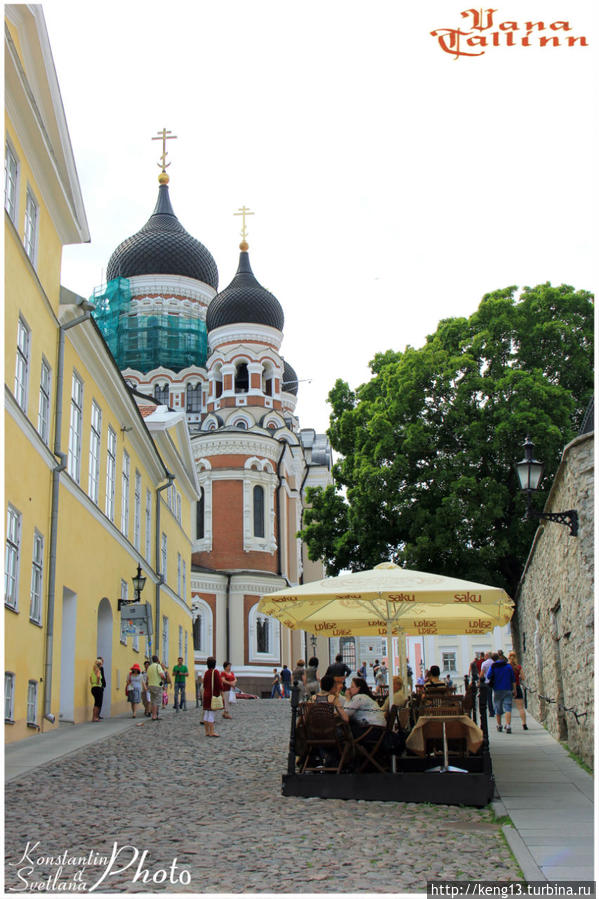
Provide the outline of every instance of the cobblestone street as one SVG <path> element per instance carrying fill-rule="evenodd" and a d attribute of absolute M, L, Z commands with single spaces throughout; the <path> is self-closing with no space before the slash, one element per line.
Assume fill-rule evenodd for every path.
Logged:
<path fill-rule="evenodd" d="M 114 844 L 135 846 L 140 857 L 121 873 L 109 874 L 97 888 L 97 892 L 157 892 L 222 893 L 264 892 L 283 893 L 425 892 L 427 878 L 502 880 L 518 878 L 518 869 L 489 811 L 476 809 L 376 802 L 286 798 L 281 797 L 281 775 L 286 769 L 290 703 L 277 700 L 239 701 L 234 709 L 234 720 L 216 722 L 222 739 L 206 739 L 199 709 L 175 714 L 169 707 L 160 723 L 143 718 L 119 736 L 110 737 L 6 784 L 6 888 L 23 890 L 57 875 L 58 857 L 69 851 L 60 873 L 61 882 L 70 882 L 75 874 L 89 888 L 109 869 L 105 863 L 94 865 L 93 855 L 111 856 Z M 130 849 L 120 855 L 114 867 L 123 867 L 134 855 Z M 92 865 L 73 864 L 73 857 L 91 857 Z M 177 879 L 184 868 L 190 875 L 188 884 Z M 29 841 L 33 868 L 23 856 Z M 140 867 L 141 853 L 149 851 Z"/>

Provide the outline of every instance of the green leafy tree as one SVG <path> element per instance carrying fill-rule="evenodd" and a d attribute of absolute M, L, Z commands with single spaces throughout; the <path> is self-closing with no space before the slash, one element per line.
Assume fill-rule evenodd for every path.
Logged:
<path fill-rule="evenodd" d="M 525 500 L 518 487 L 514 464 L 521 456 L 523 439 L 529 434 L 536 445 L 536 455 L 545 461 L 544 490 L 549 488 L 564 446 L 576 435 L 593 389 L 593 295 L 569 287 L 546 284 L 521 290 L 510 287 L 487 294 L 472 317 L 442 320 L 422 348 L 377 354 L 371 363 L 372 379 L 355 390 L 339 379 L 328 396 L 332 409 L 328 439 L 340 457 L 333 467 L 334 485 L 310 490 L 301 533 L 312 559 L 324 559 L 329 574 L 369 567 L 390 558 L 404 566 L 502 586 L 514 594 L 536 525 L 524 519 Z M 537 507 L 542 508 L 543 496 L 537 496 Z"/>

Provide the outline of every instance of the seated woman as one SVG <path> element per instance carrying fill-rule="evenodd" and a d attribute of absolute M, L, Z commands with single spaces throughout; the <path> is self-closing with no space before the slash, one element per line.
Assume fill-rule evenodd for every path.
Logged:
<path fill-rule="evenodd" d="M 400 675 L 393 675 L 393 696 L 391 705 L 401 708 L 408 702 L 408 696 L 404 687 L 403 680 Z M 387 718 L 389 710 L 389 697 L 387 697 L 381 708 Z"/>
<path fill-rule="evenodd" d="M 429 670 L 429 674 L 425 681 L 425 690 L 426 692 L 438 690 L 447 690 L 447 683 L 440 679 L 440 670 L 438 666 L 432 665 Z"/>
<path fill-rule="evenodd" d="M 316 702 L 314 703 L 327 702 L 333 704 L 336 711 L 344 722 L 349 722 L 349 717 L 344 708 L 343 703 L 340 697 L 341 683 L 336 683 L 333 676 L 325 674 L 321 679 L 320 684 L 320 690 L 310 698 L 309 702 Z"/>
<path fill-rule="evenodd" d="M 352 681 L 346 695 L 345 711 L 349 718 L 352 732 L 357 736 L 372 725 L 382 727 L 386 726 L 385 714 L 371 693 L 366 682 L 362 678 L 356 677 Z"/>

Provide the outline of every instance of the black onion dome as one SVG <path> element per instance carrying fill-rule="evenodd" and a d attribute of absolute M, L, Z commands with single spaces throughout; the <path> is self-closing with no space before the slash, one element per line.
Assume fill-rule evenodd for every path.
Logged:
<path fill-rule="evenodd" d="M 146 224 L 137 233 L 123 241 L 112 254 L 107 269 L 107 281 L 119 277 L 125 278 L 149 274 L 169 274 L 183 276 L 195 279 L 218 289 L 218 271 L 211 253 L 185 230 L 177 218 L 171 206 L 167 184 L 161 184 L 155 209 Z"/>
<path fill-rule="evenodd" d="M 207 311 L 206 323 L 208 332 L 225 325 L 240 323 L 249 323 L 265 325 L 283 331 L 284 315 L 281 305 L 274 295 L 260 285 L 251 270 L 248 252 L 244 250 L 240 253 L 239 267 L 231 283 L 211 301 Z"/>
<path fill-rule="evenodd" d="M 296 372 L 290 364 L 284 359 L 284 364 L 282 390 L 297 396 L 298 390 L 298 380 Z"/>

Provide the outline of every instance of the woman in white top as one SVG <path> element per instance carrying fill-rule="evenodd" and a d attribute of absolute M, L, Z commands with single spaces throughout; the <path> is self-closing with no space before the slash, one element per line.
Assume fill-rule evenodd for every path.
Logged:
<path fill-rule="evenodd" d="M 349 717 L 352 731 L 364 729 L 373 725 L 385 727 L 386 722 L 384 713 L 372 695 L 365 680 L 358 677 L 354 677 L 346 694 L 345 711 Z M 348 702 L 346 696 L 350 697 Z"/>

